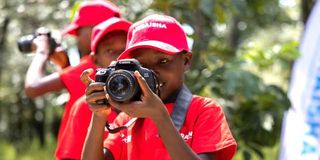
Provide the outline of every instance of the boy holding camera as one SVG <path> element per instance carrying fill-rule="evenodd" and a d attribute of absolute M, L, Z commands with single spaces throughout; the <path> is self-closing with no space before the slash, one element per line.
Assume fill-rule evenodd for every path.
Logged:
<path fill-rule="evenodd" d="M 151 90 L 143 75 L 135 70 L 133 74 L 141 90 L 141 95 L 139 100 L 131 101 L 125 103 L 117 101 L 109 94 L 105 94 L 106 87 L 111 87 L 100 82 L 94 82 L 89 76 L 93 70 L 88 70 L 84 71 L 81 77 L 82 81 L 88 86 L 86 92 L 86 99 L 89 104 L 93 114 L 82 155 L 82 159 L 128 159 L 132 160 L 171 159 L 183 160 L 192 159 L 207 159 L 230 160 L 235 155 L 237 145 L 230 131 L 221 107 L 212 99 L 191 94 L 184 84 L 184 72 L 188 70 L 191 65 L 192 55 L 187 44 L 186 35 L 181 26 L 174 18 L 163 15 L 151 15 L 132 25 L 129 30 L 126 50 L 117 58 L 120 60 L 131 58 L 135 58 L 145 67 L 152 70 L 158 78 L 160 94 L 158 95 Z M 115 120 L 112 127 L 115 128 L 121 127 L 125 129 L 113 134 L 109 133 L 107 138 L 104 142 L 103 135 L 106 122 L 106 118 L 111 114 L 111 106 L 122 111 Z M 105 98 L 107 98 L 110 105 L 96 103 Z"/>

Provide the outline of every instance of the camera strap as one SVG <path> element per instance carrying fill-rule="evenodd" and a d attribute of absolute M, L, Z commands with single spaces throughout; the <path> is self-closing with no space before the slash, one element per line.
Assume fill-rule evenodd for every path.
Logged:
<path fill-rule="evenodd" d="M 172 112 L 171 117 L 172 120 L 176 129 L 179 131 L 184 122 L 188 109 L 192 99 L 192 94 L 188 88 L 184 85 L 183 85 L 182 89 L 181 89 L 175 102 L 175 105 Z M 109 123 L 106 123 L 106 128 L 109 132 L 110 133 L 116 133 L 122 130 L 127 128 L 133 124 L 138 118 L 132 118 L 123 126 L 118 127 L 116 128 L 112 127 Z"/>
<path fill-rule="evenodd" d="M 175 126 L 178 131 L 180 130 L 182 125 L 183 125 L 187 112 L 192 99 L 192 94 L 188 88 L 184 85 L 180 91 L 176 100 L 175 105 L 173 109 L 173 111 L 171 115 L 171 118 Z"/>
<path fill-rule="evenodd" d="M 107 121 L 106 125 L 107 126 L 105 126 L 109 133 L 116 133 L 122 130 L 127 128 L 133 124 L 138 118 L 134 117 L 136 118 L 132 118 L 123 126 L 122 126 L 115 128 L 112 126 Z"/>

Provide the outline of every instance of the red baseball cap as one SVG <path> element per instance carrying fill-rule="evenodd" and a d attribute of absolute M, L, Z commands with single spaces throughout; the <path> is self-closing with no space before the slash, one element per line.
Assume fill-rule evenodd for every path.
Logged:
<path fill-rule="evenodd" d="M 103 21 L 112 17 L 120 17 L 121 13 L 120 8 L 119 8 L 114 4 L 108 1 L 100 0 L 96 0 L 92 1 L 86 1 L 81 3 L 79 9 L 76 14 L 74 19 L 72 23 L 65 28 L 62 32 L 63 36 L 67 34 L 76 36 L 76 30 L 81 27 L 88 26 L 94 26 L 102 22 Z"/>
<path fill-rule="evenodd" d="M 169 54 L 176 54 L 180 52 L 185 51 L 190 52 L 187 41 L 186 34 L 183 29 L 180 23 L 172 17 L 164 15 L 159 15 L 155 14 L 146 17 L 143 19 L 133 24 L 129 29 L 127 41 L 126 49 L 118 58 L 118 60 L 128 58 L 132 58 L 130 54 L 132 50 L 140 48 L 149 48 L 153 49 Z"/>
<path fill-rule="evenodd" d="M 91 49 L 93 53 L 96 53 L 96 51 L 98 44 L 103 37 L 107 34 L 113 31 L 124 31 L 128 32 L 129 28 L 130 27 L 132 23 L 126 20 L 120 18 L 114 17 L 111 18 L 99 24 L 93 28 L 91 39 Z"/>

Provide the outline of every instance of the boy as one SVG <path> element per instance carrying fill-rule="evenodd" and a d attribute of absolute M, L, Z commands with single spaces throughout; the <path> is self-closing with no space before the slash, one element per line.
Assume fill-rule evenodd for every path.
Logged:
<path fill-rule="evenodd" d="M 119 17 L 121 16 L 119 8 L 111 2 L 99 0 L 87 1 L 81 3 L 73 21 L 63 32 L 64 35 L 70 35 L 75 36 L 78 42 L 78 49 L 82 57 L 79 64 L 76 66 L 70 66 L 58 72 L 55 72 L 49 75 L 45 75 L 45 65 L 50 55 L 48 39 L 46 36 L 39 36 L 36 41 L 37 48 L 35 56 L 27 72 L 25 82 L 25 89 L 26 95 L 33 98 L 51 92 L 61 91 L 63 89 L 67 89 L 70 96 L 69 100 L 65 106 L 63 115 L 61 119 L 57 144 L 57 150 L 63 150 L 64 145 L 60 145 L 61 141 L 61 136 L 64 131 L 66 123 L 69 117 L 69 113 L 72 105 L 80 96 L 84 95 L 85 87 L 79 78 L 80 75 L 84 69 L 95 67 L 91 56 L 89 56 L 91 48 L 90 47 L 90 41 L 92 28 L 103 21 L 113 17 Z M 68 158 L 69 154 L 63 154 L 60 152 L 55 154 L 57 158 L 62 159 Z"/>
<path fill-rule="evenodd" d="M 120 103 L 113 100 L 103 92 L 105 86 L 101 83 L 96 83 L 88 77 L 92 71 L 88 70 L 83 73 L 81 77 L 84 83 L 88 86 L 86 91 L 87 101 L 93 114 L 82 155 L 83 159 L 128 159 L 132 160 L 171 159 L 183 160 L 192 159 L 210 159 L 227 160 L 232 159 L 236 151 L 237 144 L 230 131 L 221 107 L 212 99 L 191 94 L 187 88 L 183 85 L 184 77 L 184 72 L 190 68 L 192 56 L 188 47 L 185 33 L 180 25 L 174 18 L 163 15 L 151 15 L 133 24 L 129 30 L 126 49 L 118 58 L 119 60 L 127 58 L 135 58 L 145 67 L 153 70 L 156 74 L 160 83 L 160 97 L 152 92 L 137 70 L 134 74 L 142 91 L 141 100 L 127 103 Z M 103 144 L 103 133 L 107 118 L 111 112 L 111 107 L 109 106 L 97 104 L 96 101 L 106 97 L 108 99 L 111 106 L 120 110 L 123 111 L 114 121 L 114 127 L 123 126 L 128 126 L 126 129 L 114 134 L 109 134 Z M 130 124 L 131 117 L 139 117 L 131 126 Z"/>
<path fill-rule="evenodd" d="M 101 67 L 105 67 L 109 66 L 110 62 L 116 59 L 125 49 L 127 33 L 131 23 L 123 19 L 113 17 L 101 23 L 95 27 L 93 29 L 91 40 L 92 59 L 97 66 Z M 81 159 L 81 153 L 84 142 L 91 117 L 92 113 L 88 108 L 87 104 L 83 96 L 78 99 L 73 105 L 70 111 L 70 115 L 68 120 L 64 131 L 61 135 L 60 140 L 61 142 L 56 150 L 56 154 L 68 155 L 68 158 L 73 159 Z M 113 112 L 113 114 L 108 117 L 109 121 L 113 121 L 117 113 Z"/>

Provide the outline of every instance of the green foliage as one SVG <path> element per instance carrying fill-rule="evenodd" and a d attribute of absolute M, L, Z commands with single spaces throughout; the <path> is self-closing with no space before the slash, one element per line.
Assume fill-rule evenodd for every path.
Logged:
<path fill-rule="evenodd" d="M 14 156 L 15 158 L 17 154 L 13 146 L 7 143 L 2 140 L 0 140 L 0 159 L 4 159 L 9 160 L 14 159 Z"/>
<path fill-rule="evenodd" d="M 253 73 L 242 69 L 241 66 L 244 62 L 238 61 L 232 61 L 213 68 L 210 58 L 205 60 L 207 66 L 198 74 L 192 73 L 188 74 L 189 86 L 196 87 L 196 88 L 200 94 L 217 98 L 224 107 L 231 128 L 235 137 L 239 143 L 239 147 L 238 152 L 243 154 L 244 159 L 250 159 L 252 153 L 263 159 L 264 155 L 262 151 L 262 147 L 272 147 L 279 141 L 283 112 L 291 105 L 284 90 L 277 86 L 265 84 L 261 78 Z M 198 77 L 206 77 L 200 80 Z M 215 61 L 217 65 L 218 60 Z"/>
<path fill-rule="evenodd" d="M 276 62 L 280 64 L 283 68 L 289 68 L 291 64 L 292 61 L 299 57 L 299 53 L 297 48 L 299 44 L 295 41 L 290 41 L 292 42 L 288 42 L 284 43 L 281 47 L 279 44 L 276 44 L 272 47 L 268 48 L 257 48 L 253 46 L 251 47 L 244 47 L 242 57 L 245 61 L 246 60 L 253 62 L 259 69 L 265 69 L 269 67 Z"/>
<path fill-rule="evenodd" d="M 79 1 L 75 3 L 71 9 L 71 13 L 70 22 L 75 18 L 77 11 L 79 8 L 81 3 L 79 2 L 81 1 Z"/>

